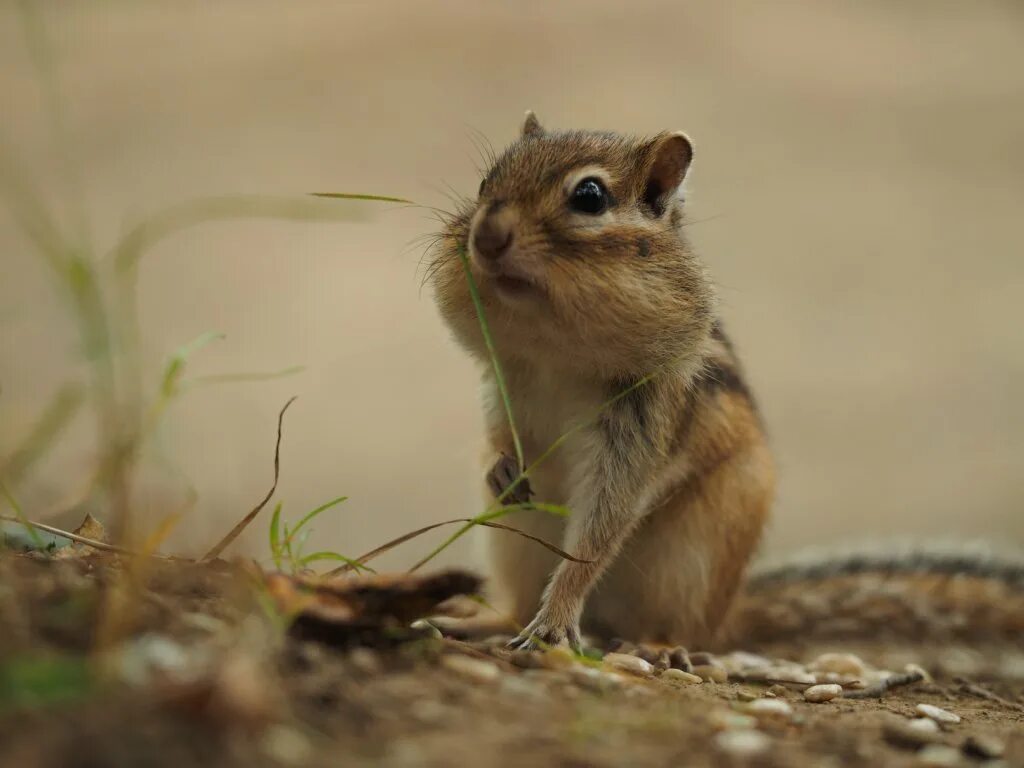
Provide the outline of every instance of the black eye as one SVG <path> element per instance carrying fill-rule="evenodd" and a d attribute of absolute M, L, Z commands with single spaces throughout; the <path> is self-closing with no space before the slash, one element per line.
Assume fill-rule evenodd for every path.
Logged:
<path fill-rule="evenodd" d="M 592 215 L 596 215 L 605 211 L 609 205 L 608 193 L 602 182 L 596 178 L 586 178 L 578 183 L 572 193 L 569 202 L 570 207 L 575 211 Z"/>

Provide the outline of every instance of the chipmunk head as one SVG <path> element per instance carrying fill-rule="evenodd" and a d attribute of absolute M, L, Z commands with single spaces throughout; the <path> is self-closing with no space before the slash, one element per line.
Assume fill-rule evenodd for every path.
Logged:
<path fill-rule="evenodd" d="M 476 199 L 467 202 L 451 218 L 441 236 L 432 272 L 439 308 L 460 342 L 476 355 L 487 355 L 461 259 L 466 256 L 500 355 L 548 363 L 602 375 L 642 375 L 675 358 L 699 357 L 712 323 L 713 293 L 701 266 L 688 247 L 682 233 L 682 201 L 678 193 L 692 159 L 692 144 L 683 133 L 664 133 L 644 140 L 597 132 L 547 132 L 529 111 L 518 139 L 499 156 L 483 178 Z"/>

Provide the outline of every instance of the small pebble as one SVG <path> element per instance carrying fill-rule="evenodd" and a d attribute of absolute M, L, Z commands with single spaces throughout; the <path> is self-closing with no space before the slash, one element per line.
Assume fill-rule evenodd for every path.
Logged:
<path fill-rule="evenodd" d="M 930 731 L 916 727 L 912 727 L 905 721 L 901 719 L 893 719 L 885 723 L 883 727 L 883 736 L 890 744 L 904 749 L 917 750 L 926 745 L 934 743 L 942 738 L 938 732 Z"/>
<path fill-rule="evenodd" d="M 501 675 L 500 671 L 496 665 L 490 662 L 459 655 L 446 655 L 441 658 L 442 665 L 447 669 L 465 678 L 480 683 L 492 682 L 498 679 Z"/>
<path fill-rule="evenodd" d="M 520 650 L 516 650 L 511 653 L 509 661 L 516 666 L 525 669 L 542 669 L 547 667 L 542 653 L 536 651 Z"/>
<path fill-rule="evenodd" d="M 809 666 L 811 670 L 824 673 L 832 673 L 857 677 L 862 677 L 867 671 L 867 667 L 863 661 L 854 654 L 844 653 L 826 653 L 816 658 Z"/>
<path fill-rule="evenodd" d="M 638 657 L 626 654 L 614 653 L 610 653 L 605 655 L 603 660 L 605 664 L 615 669 L 619 670 L 643 677 L 651 677 L 654 673 L 654 668 L 650 663 Z"/>
<path fill-rule="evenodd" d="M 935 768 L 946 768 L 952 766 L 957 766 L 961 764 L 961 757 L 959 753 L 955 748 L 940 744 L 931 744 L 926 746 L 917 753 L 917 762 L 919 765 L 928 766 Z"/>
<path fill-rule="evenodd" d="M 438 639 L 443 639 L 443 634 L 435 625 L 424 619 L 420 619 L 413 622 L 410 627 L 421 632 L 426 636 Z"/>
<path fill-rule="evenodd" d="M 576 664 L 576 659 L 572 652 L 565 648 L 559 647 L 552 647 L 544 652 L 542 656 L 545 666 L 552 669 L 564 669 L 572 667 Z"/>
<path fill-rule="evenodd" d="M 702 665 L 694 665 L 692 674 L 699 677 L 706 682 L 724 683 L 728 681 L 728 673 L 722 666 Z"/>
<path fill-rule="evenodd" d="M 756 730 L 726 730 L 717 734 L 714 739 L 714 743 L 719 750 L 734 757 L 753 757 L 767 752 L 771 745 L 771 738 Z"/>
<path fill-rule="evenodd" d="M 743 689 L 738 690 L 736 695 L 738 700 L 742 702 L 750 702 L 760 697 L 757 694 L 749 690 Z"/>
<path fill-rule="evenodd" d="M 771 665 L 771 661 L 766 657 L 746 652 L 737 651 L 731 653 L 726 656 L 719 659 L 726 667 L 732 671 L 736 671 L 766 667 Z"/>
<path fill-rule="evenodd" d="M 264 734 L 261 743 L 263 750 L 279 764 L 300 766 L 309 764 L 313 748 L 308 739 L 301 731 L 281 725 L 276 725 L 269 728 Z"/>
<path fill-rule="evenodd" d="M 911 720 L 907 723 L 908 727 L 920 731 L 931 733 L 938 733 L 940 730 L 939 724 L 929 718 L 918 718 Z"/>
<path fill-rule="evenodd" d="M 766 716 L 781 717 L 788 718 L 792 716 L 793 709 L 787 702 L 780 699 L 758 699 L 748 703 L 743 706 L 743 711 L 756 716 L 762 715 Z"/>
<path fill-rule="evenodd" d="M 714 710 L 711 714 L 710 719 L 712 727 L 716 730 L 730 730 L 755 729 L 758 725 L 757 719 L 752 716 L 729 710 Z"/>
<path fill-rule="evenodd" d="M 431 699 L 421 699 L 413 702 L 410 708 L 410 714 L 416 719 L 426 724 L 433 725 L 444 721 L 448 715 L 446 707 L 439 702 Z"/>
<path fill-rule="evenodd" d="M 548 693 L 547 687 L 536 682 L 523 675 L 516 675 L 513 674 L 503 677 L 501 684 L 501 693 L 508 695 L 526 698 L 538 698 L 547 697 Z"/>
<path fill-rule="evenodd" d="M 595 668 L 582 665 L 570 670 L 572 680 L 582 687 L 592 691 L 601 692 L 617 687 L 621 685 L 621 679 L 616 676 Z"/>
<path fill-rule="evenodd" d="M 662 680 L 689 685 L 702 683 L 703 679 L 699 676 L 676 668 L 670 668 L 663 671 L 660 676 Z"/>
<path fill-rule="evenodd" d="M 842 696 L 843 690 L 841 686 L 837 684 L 821 684 L 808 687 L 803 694 L 805 700 L 814 703 L 822 703 L 830 701 L 838 697 Z"/>
<path fill-rule="evenodd" d="M 985 759 L 997 759 L 1002 757 L 1005 751 L 1004 744 L 998 739 L 994 737 L 982 735 L 972 735 L 967 738 L 962 747 L 963 752 L 970 756 Z"/>
<path fill-rule="evenodd" d="M 377 653 L 367 648 L 357 647 L 350 651 L 348 655 L 348 660 L 356 669 L 365 674 L 370 675 L 374 675 L 380 673 L 382 668 L 381 662 Z"/>
<path fill-rule="evenodd" d="M 920 703 L 914 709 L 919 715 L 930 718 L 941 725 L 947 725 L 956 724 L 961 722 L 961 717 L 947 710 L 925 703 Z"/>
<path fill-rule="evenodd" d="M 771 694 L 776 697 L 785 698 L 790 690 L 786 686 L 779 684 L 772 684 L 765 693 L 767 694 Z"/>

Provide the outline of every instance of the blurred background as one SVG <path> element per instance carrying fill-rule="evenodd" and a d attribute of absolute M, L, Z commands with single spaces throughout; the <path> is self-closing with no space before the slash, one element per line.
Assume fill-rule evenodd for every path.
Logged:
<path fill-rule="evenodd" d="M 766 551 L 889 536 L 980 538 L 1024 545 L 1024 6 L 1012 0 L 833 0 L 539 3 L 131 2 L 31 3 L 37 12 L 28 26 L 14 3 L 0 6 L 0 142 L 61 222 L 102 256 L 135 221 L 187 199 L 233 193 L 296 197 L 318 189 L 394 195 L 448 207 L 447 189 L 475 193 L 480 135 L 499 148 L 515 136 L 524 109 L 533 108 L 549 128 L 602 128 L 641 133 L 684 128 L 695 141 L 690 233 L 720 286 L 724 316 L 748 367 L 778 454 L 782 483 Z M 196 553 L 211 545 L 263 495 L 270 481 L 276 414 L 289 395 L 300 395 L 286 419 L 278 497 L 293 518 L 341 493 L 350 500 L 317 521 L 312 547 L 355 555 L 415 526 L 479 512 L 477 374 L 443 329 L 422 278 L 420 237 L 437 227 L 427 211 L 371 203 L 372 220 L 341 222 L 228 221 L 190 229 L 158 243 L 139 265 L 139 310 L 145 387 L 156 393 L 169 354 L 206 331 L 226 335 L 189 358 L 188 377 L 305 367 L 292 377 L 191 388 L 171 403 L 145 455 L 134 508 L 149 527 L 174 509 L 188 510 L 164 549 Z M 24 234 L 4 211 L 0 226 L 0 457 L 14 454 L 57 391 L 89 376 L 68 304 Z M 95 469 L 93 419 L 85 410 L 12 488 L 31 518 L 74 524 L 67 509 Z M 408 565 L 440 539 L 437 533 L 388 554 L 384 565 Z M 267 509 L 236 549 L 265 558 Z M 472 534 L 445 556 L 449 562 L 472 557 Z"/>

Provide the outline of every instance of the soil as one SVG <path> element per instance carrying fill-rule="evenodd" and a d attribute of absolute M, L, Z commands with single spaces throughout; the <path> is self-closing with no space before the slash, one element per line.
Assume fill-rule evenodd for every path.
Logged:
<path fill-rule="evenodd" d="M 881 668 L 914 660 L 934 675 L 934 679 L 890 691 L 877 699 L 845 699 L 812 705 L 796 687 L 741 682 L 686 684 L 608 672 L 559 652 L 532 655 L 526 669 L 495 641 L 472 644 L 437 637 L 430 628 L 405 635 L 383 626 L 376 637 L 363 631 L 356 643 L 302 640 L 267 602 L 265 590 L 254 588 L 251 574 L 232 565 L 153 561 L 143 569 L 111 558 L 85 555 L 61 560 L 41 556 L 5 555 L 0 566 L 0 766 L 243 765 L 533 766 L 789 765 L 971 765 L 1003 752 L 1000 765 L 1024 765 L 1024 684 L 1018 649 L 965 649 L 877 642 L 827 650 L 856 652 L 865 663 Z M 962 721 L 930 733 L 908 728 L 921 702 L 958 714 Z M 806 663 L 822 650 L 803 643 L 751 650 Z M 788 702 L 791 713 L 750 715 L 747 700 L 773 697 Z"/>

